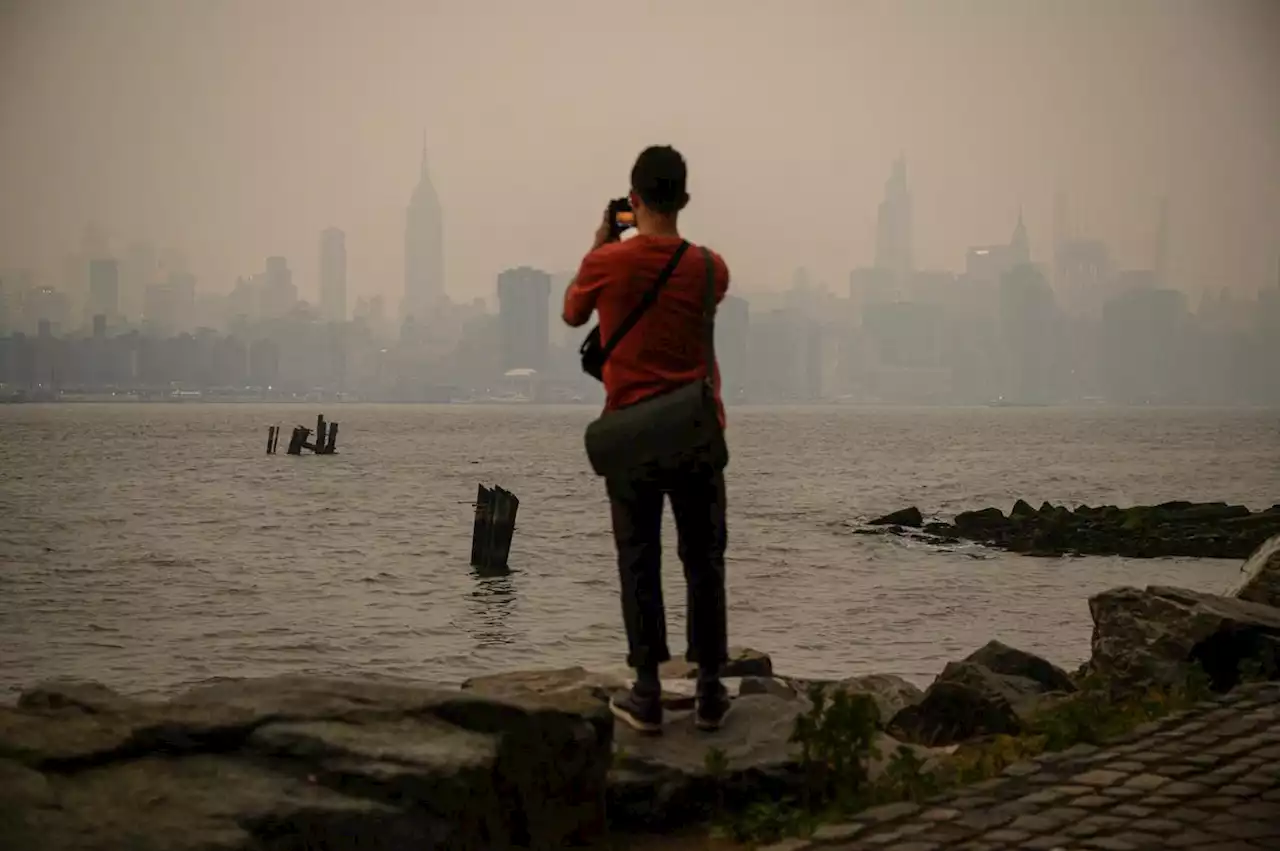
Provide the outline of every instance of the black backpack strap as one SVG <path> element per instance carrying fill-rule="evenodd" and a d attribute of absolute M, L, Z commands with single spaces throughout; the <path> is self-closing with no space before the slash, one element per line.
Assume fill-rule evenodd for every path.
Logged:
<path fill-rule="evenodd" d="M 638 322 L 643 315 L 656 301 L 661 290 L 669 280 L 689 247 L 688 241 L 682 241 L 652 287 L 647 291 L 642 299 L 616 330 L 602 350 L 600 361 L 604 363 L 616 347 Z"/>

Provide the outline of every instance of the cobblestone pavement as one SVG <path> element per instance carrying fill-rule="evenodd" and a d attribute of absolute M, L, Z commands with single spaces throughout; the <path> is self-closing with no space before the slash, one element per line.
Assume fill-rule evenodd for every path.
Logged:
<path fill-rule="evenodd" d="M 1280 851 L 1280 682 L 1246 686 L 1180 714 L 1145 726 L 1101 749 L 1082 746 L 1036 761 L 1009 766 L 1001 777 L 967 787 L 920 805 L 899 802 L 867 810 L 847 824 L 823 826 L 810 840 L 792 840 L 769 847 L 777 851 L 891 849 L 898 851 L 995 851 L 1002 848 L 1036 851 L 1136 851 L 1140 849 L 1192 849 L 1199 851 Z"/>

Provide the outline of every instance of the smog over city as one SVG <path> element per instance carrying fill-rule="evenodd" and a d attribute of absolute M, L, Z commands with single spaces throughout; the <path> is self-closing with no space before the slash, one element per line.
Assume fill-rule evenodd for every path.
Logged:
<path fill-rule="evenodd" d="M 724 317 L 728 376 L 741 400 L 975 403 L 1037 390 L 1035 401 L 1275 402 L 1276 388 L 1230 364 L 1263 356 L 1247 338 L 1280 310 L 1280 12 L 1272 2 L 866 2 L 605 4 L 582 2 L 244 2 L 11 0 L 0 5 L 0 174 L 0 333 L 92 337 L 95 314 L 105 335 L 167 338 L 204 329 L 247 346 L 270 338 L 282 367 L 179 374 L 80 376 L 69 364 L 59 370 L 64 389 L 180 382 L 335 391 L 387 399 L 477 395 L 511 369 L 537 369 L 545 398 L 589 394 L 572 373 L 578 338 L 559 324 L 559 298 L 608 199 L 624 193 L 631 161 L 646 144 L 673 143 L 691 163 L 685 232 L 725 253 L 739 305 Z M 301 323 L 356 322 L 341 333 L 343 353 L 291 358 L 288 348 L 322 346 Z M 522 316 L 500 323 L 499 274 L 523 268 L 536 295 L 506 307 Z M 1106 344 L 1138 370 L 1110 388 L 1090 356 Z M 434 386 L 414 389 L 369 365 L 375 347 Z M 999 371 L 1008 357 L 1051 360 L 1030 377 Z M 4 384 L 49 384 L 26 367 Z M 777 367 L 800 342 L 822 350 Z M 330 365 L 289 375 L 294 360 Z M 547 333 L 520 330 L 546 313 Z M 1022 352 L 1028 334 L 1052 350 Z M 920 373 L 908 391 L 895 378 L 903 371 Z M 100 265 L 96 301 L 90 264 Z"/>
<path fill-rule="evenodd" d="M 1280 0 L 0 0 L 0 851 L 555 851 L 645 851 L 1280 848 Z"/>

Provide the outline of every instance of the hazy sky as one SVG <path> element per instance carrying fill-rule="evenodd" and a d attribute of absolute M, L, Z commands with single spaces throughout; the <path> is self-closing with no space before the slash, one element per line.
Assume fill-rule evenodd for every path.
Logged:
<path fill-rule="evenodd" d="M 893 156 L 905 151 L 915 203 L 918 264 L 959 270 L 966 245 L 1006 239 L 1022 202 L 1036 259 L 1046 257 L 1054 187 L 1067 191 L 1079 229 L 1109 239 L 1125 266 L 1149 266 L 1158 197 L 1171 196 L 1174 269 L 1190 290 L 1205 282 L 1247 290 L 1273 281 L 1280 244 L 1280 2 L 1152 0 L 885 0 L 663 0 L 628 2 L 543 0 L 0 0 L 0 265 L 55 269 L 88 220 L 98 220 L 121 243 L 141 236 L 185 249 L 204 289 L 225 291 L 237 273 L 258 270 L 269 253 L 288 256 L 304 297 L 314 298 L 319 231 L 332 224 L 348 232 L 351 293 L 401 295 L 403 211 L 415 183 L 423 130 L 445 214 L 447 288 L 455 299 L 492 294 L 498 270 L 525 263 L 555 270 L 575 267 L 607 198 L 624 192 L 631 160 L 648 143 L 672 143 L 685 152 L 692 170 L 687 233 L 724 251 L 740 288 L 780 288 L 799 264 L 843 293 L 849 268 L 871 260 L 876 208 Z"/>

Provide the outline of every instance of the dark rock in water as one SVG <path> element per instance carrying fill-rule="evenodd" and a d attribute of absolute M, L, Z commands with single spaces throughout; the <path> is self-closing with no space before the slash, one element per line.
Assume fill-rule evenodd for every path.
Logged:
<path fill-rule="evenodd" d="M 983 509 L 960 513 L 955 519 L 954 527 L 962 533 L 967 530 L 975 532 L 980 532 L 988 530 L 1003 528 L 1007 525 L 1007 519 L 999 509 L 994 507 L 990 507 Z"/>
<path fill-rule="evenodd" d="M 1071 553 L 1086 555 L 1118 555 L 1135 558 L 1156 557 L 1245 558 L 1271 536 L 1280 534 L 1280 513 L 1270 510 L 1251 513 L 1247 507 L 1222 503 L 1169 502 L 1154 506 L 1136 506 L 1124 509 L 1113 506 L 1079 506 L 1073 511 L 1046 502 L 1037 511 L 1024 501 L 1019 499 L 1008 518 L 996 507 L 958 514 L 953 523 L 928 523 L 923 530 L 940 538 L 959 537 L 1010 551 L 1039 556 L 1058 556 Z"/>
<path fill-rule="evenodd" d="M 904 709 L 893 718 L 888 727 L 889 734 L 906 741 L 931 746 L 944 746 L 987 735 L 1022 733 L 1032 715 L 1048 693 L 1035 681 L 1020 677 L 998 674 L 978 664 L 963 661 L 950 663 L 926 691 L 922 702 Z"/>
<path fill-rule="evenodd" d="M 918 507 L 912 506 L 870 521 L 870 525 L 894 525 L 913 528 L 920 528 L 923 523 L 923 517 Z"/>
<path fill-rule="evenodd" d="M 1139 692 L 1153 686 L 1180 685 L 1197 662 L 1208 675 L 1215 691 L 1226 691 L 1239 683 L 1243 669 L 1251 667 L 1274 679 L 1280 675 L 1280 608 L 1238 599 L 1168 587 L 1151 586 L 1144 590 L 1130 587 L 1115 588 L 1090 598 L 1089 605 L 1094 622 L 1090 671 L 1110 681 L 1116 690 Z"/>
<path fill-rule="evenodd" d="M 1037 511 L 1028 503 L 1022 499 L 1018 499 L 1012 508 L 1010 513 L 1010 517 L 1033 517 L 1037 515 Z"/>
<path fill-rule="evenodd" d="M 38 851 L 92 849 L 104 851 L 250 851 L 310 848 L 552 849 L 597 838 L 605 832 L 605 782 L 611 758 L 612 723 L 602 703 L 574 694 L 551 694 L 506 702 L 400 680 L 283 677 L 225 682 L 193 690 L 167 703 L 132 701 L 97 687 L 43 687 L 25 695 L 20 706 L 0 710 L 0 847 Z"/>
<path fill-rule="evenodd" d="M 1267 540 L 1248 559 L 1242 569 L 1251 573 L 1235 595 L 1240 599 L 1252 602 L 1261 603 L 1275 607 L 1280 607 L 1280 535 Z"/>

